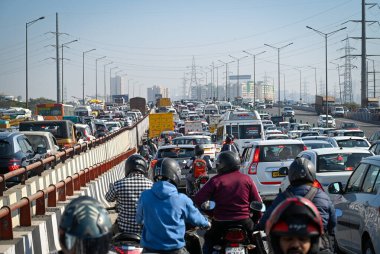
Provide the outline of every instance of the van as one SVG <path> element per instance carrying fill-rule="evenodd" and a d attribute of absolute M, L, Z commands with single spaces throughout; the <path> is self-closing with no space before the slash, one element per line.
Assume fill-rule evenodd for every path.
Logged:
<path fill-rule="evenodd" d="M 46 131 L 52 133 L 56 139 L 59 146 L 63 148 L 69 148 L 77 143 L 76 130 L 74 123 L 68 120 L 48 120 L 46 121 L 25 121 L 20 123 L 19 127 L 19 131 Z"/>

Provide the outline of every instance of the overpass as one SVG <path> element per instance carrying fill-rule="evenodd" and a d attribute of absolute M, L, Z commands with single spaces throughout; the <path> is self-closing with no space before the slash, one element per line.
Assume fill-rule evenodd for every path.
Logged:
<path fill-rule="evenodd" d="M 149 117 L 147 116 L 133 126 L 124 128 L 114 133 L 91 142 L 76 146 L 58 154 L 6 174 L 0 176 L 0 253 L 12 254 L 25 253 L 55 253 L 60 249 L 58 237 L 58 227 L 60 219 L 66 205 L 74 198 L 81 195 L 88 195 L 94 197 L 106 206 L 110 206 L 104 197 L 110 183 L 124 177 L 124 170 L 123 161 L 136 151 L 149 125 Z M 7 190 L 5 186 L 6 181 L 13 176 L 19 176 L 22 183 Z M 37 175 L 28 179 L 27 175 L 31 170 Z M 43 171 L 43 165 L 50 164 L 51 169 Z"/>

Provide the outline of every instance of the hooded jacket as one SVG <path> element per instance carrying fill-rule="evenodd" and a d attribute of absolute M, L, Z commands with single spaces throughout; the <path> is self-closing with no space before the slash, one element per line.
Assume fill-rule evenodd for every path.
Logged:
<path fill-rule="evenodd" d="M 159 181 L 154 183 L 151 189 L 147 190 L 142 193 L 137 206 L 136 220 L 138 224 L 143 224 L 142 238 L 140 243 L 142 247 L 155 250 L 162 250 L 166 251 L 171 250 L 176 250 L 184 247 L 185 245 L 184 235 L 186 230 L 185 223 L 189 223 L 195 226 L 206 227 L 210 224 L 208 221 L 193 204 L 192 200 L 182 193 L 178 193 L 176 186 L 167 181 Z"/>

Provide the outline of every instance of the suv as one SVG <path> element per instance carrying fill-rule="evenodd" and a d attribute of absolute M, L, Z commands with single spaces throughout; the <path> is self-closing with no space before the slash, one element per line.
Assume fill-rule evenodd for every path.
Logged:
<path fill-rule="evenodd" d="M 289 166 L 298 154 L 305 149 L 302 141 L 298 140 L 272 140 L 254 141 L 245 148 L 242 155 L 242 164 L 240 170 L 243 173 L 249 175 L 256 185 L 264 201 L 269 201 L 274 200 L 278 193 L 279 186 L 286 175 L 281 175 L 278 168 Z"/>
<path fill-rule="evenodd" d="M 294 117 L 295 115 L 295 113 L 292 107 L 284 107 L 282 115 L 285 117 Z"/>
<path fill-rule="evenodd" d="M 332 112 L 332 115 L 335 117 L 344 117 L 345 112 L 343 107 L 335 107 Z"/>
<path fill-rule="evenodd" d="M 326 115 L 320 115 L 318 119 L 318 123 L 317 121 L 318 127 L 327 127 L 327 128 L 330 127 L 335 128 L 336 126 L 335 120 L 331 115 L 327 115 L 327 126 L 326 125 Z"/>

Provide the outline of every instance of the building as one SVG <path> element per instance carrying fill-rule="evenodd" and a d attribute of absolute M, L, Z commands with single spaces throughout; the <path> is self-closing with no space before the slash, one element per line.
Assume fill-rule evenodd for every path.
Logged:
<path fill-rule="evenodd" d="M 147 100 L 150 101 L 155 101 L 158 95 L 159 95 L 163 98 L 169 98 L 169 89 L 167 88 L 163 88 L 160 86 L 154 85 L 153 87 L 147 88 Z"/>
<path fill-rule="evenodd" d="M 242 95 L 241 93 L 242 98 L 251 99 L 253 100 L 254 98 L 254 93 L 255 95 L 254 89 L 254 85 L 253 81 L 246 81 L 248 82 L 243 82 L 241 87 Z"/>
<path fill-rule="evenodd" d="M 120 95 L 125 93 L 125 85 L 123 81 L 122 83 L 122 79 L 121 76 L 117 76 L 112 78 L 111 79 L 110 90 L 110 94 L 111 98 L 115 95 Z"/>

